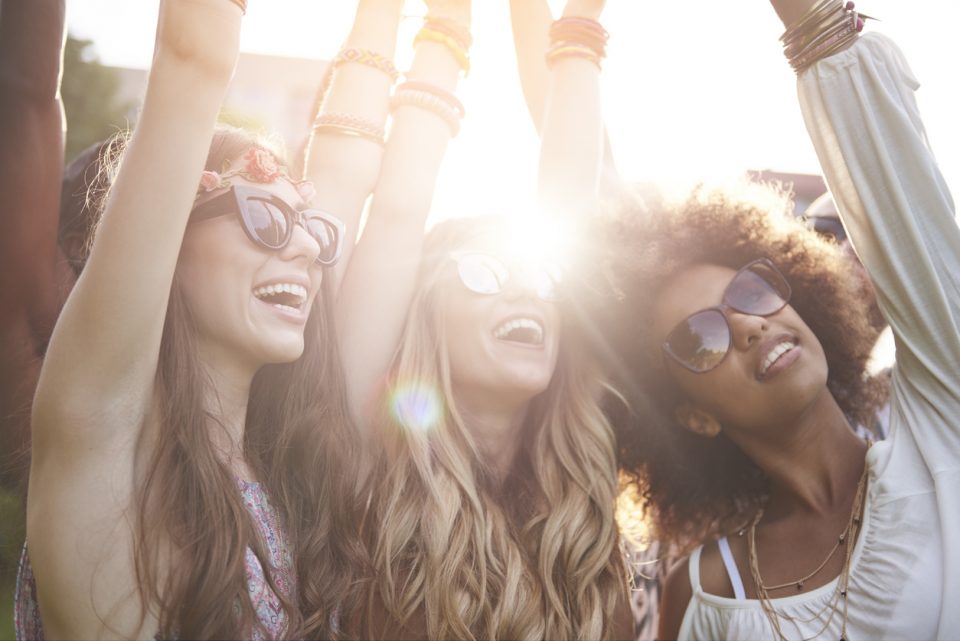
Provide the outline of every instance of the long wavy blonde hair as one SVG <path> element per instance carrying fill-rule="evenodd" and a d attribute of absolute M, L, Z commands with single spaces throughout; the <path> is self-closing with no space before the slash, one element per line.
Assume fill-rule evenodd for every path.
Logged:
<path fill-rule="evenodd" d="M 390 617 L 403 624 L 423 616 L 429 638 L 603 639 L 611 636 L 613 613 L 619 599 L 626 598 L 626 582 L 615 518 L 615 503 L 618 490 L 614 436 L 597 403 L 597 372 L 591 365 L 578 324 L 566 313 L 557 366 L 548 388 L 531 402 L 524 427 L 522 447 L 508 479 L 496 483 L 453 397 L 444 318 L 450 279 L 450 253 L 471 239 L 505 231 L 504 220 L 493 217 L 452 220 L 438 225 L 427 237 L 418 286 L 407 320 L 405 333 L 389 377 L 389 386 L 437 393 L 438 413 L 428 428 L 420 418 L 392 407 L 390 390 L 384 396 L 380 425 L 382 446 L 368 518 L 373 569 L 366 600 L 367 611 L 384 606 Z M 429 401 L 412 404 L 426 410 Z M 365 637 L 384 633 L 367 629 Z"/>

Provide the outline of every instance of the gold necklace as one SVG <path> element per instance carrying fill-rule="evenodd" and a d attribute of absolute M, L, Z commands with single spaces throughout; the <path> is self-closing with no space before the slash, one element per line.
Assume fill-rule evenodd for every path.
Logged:
<path fill-rule="evenodd" d="M 755 539 L 756 526 L 763 514 L 762 508 L 753 520 L 748 530 L 748 551 L 751 574 L 757 589 L 757 594 L 763 610 L 781 641 L 788 641 L 782 631 L 778 619 L 797 620 L 796 618 L 777 612 L 770 601 L 769 591 L 795 585 L 801 590 L 803 582 L 810 579 L 823 569 L 839 547 L 846 543 L 843 567 L 832 596 L 822 608 L 804 623 L 819 619 L 829 608 L 830 614 L 821 628 L 816 634 L 802 641 L 810 641 L 820 636 L 829 626 L 837 612 L 838 606 L 842 599 L 843 618 L 840 641 L 846 641 L 846 630 L 848 610 L 848 603 L 847 599 L 851 559 L 855 541 L 861 525 L 861 512 L 866 494 L 868 470 L 866 463 L 858 483 L 850 516 L 846 527 L 839 537 L 837 542 L 822 563 L 812 572 L 800 579 L 773 586 L 765 586 L 760 575 Z"/>

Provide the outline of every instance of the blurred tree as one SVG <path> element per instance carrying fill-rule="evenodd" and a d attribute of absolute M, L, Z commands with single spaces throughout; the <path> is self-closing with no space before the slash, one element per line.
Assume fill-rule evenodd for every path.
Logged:
<path fill-rule="evenodd" d="M 79 39 L 68 35 L 64 51 L 63 72 L 61 94 L 68 123 L 66 141 L 65 158 L 67 163 L 78 153 L 90 145 L 107 137 L 119 129 L 127 127 L 127 114 L 130 106 L 118 100 L 117 93 L 119 82 L 116 71 L 100 63 L 90 40 Z"/>

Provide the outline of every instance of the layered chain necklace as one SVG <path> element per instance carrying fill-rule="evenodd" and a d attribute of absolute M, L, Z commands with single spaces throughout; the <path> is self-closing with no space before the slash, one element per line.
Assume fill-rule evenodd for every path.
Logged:
<path fill-rule="evenodd" d="M 780 628 L 780 618 L 807 623 L 821 619 L 823 614 L 830 611 L 823 625 L 817 633 L 802 641 L 810 641 L 820 636 L 830 625 L 838 611 L 842 610 L 842 621 L 840 641 L 847 641 L 846 631 L 848 610 L 848 588 L 853 548 L 861 527 L 861 514 L 866 495 L 868 471 L 866 464 L 858 483 L 850 515 L 846 527 L 839 535 L 837 541 L 824 560 L 811 572 L 796 580 L 774 585 L 765 585 L 760 575 L 756 544 L 756 526 L 764 513 L 761 509 L 748 528 L 748 551 L 751 574 L 756 587 L 761 606 L 780 640 L 788 641 Z M 814 577 L 822 570 L 841 547 L 844 547 L 844 559 L 842 569 L 831 597 L 822 608 L 807 619 L 801 619 L 778 612 L 773 606 L 769 595 L 770 591 L 795 586 L 798 591 L 803 589 L 804 583 Z"/>

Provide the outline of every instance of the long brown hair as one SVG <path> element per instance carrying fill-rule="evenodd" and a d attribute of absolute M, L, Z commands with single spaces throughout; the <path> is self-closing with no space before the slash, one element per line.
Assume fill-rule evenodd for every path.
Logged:
<path fill-rule="evenodd" d="M 446 221 L 432 230 L 426 241 L 419 280 L 400 349 L 390 373 L 389 383 L 425 396 L 412 401 L 414 412 L 394 411 L 390 389 L 384 397 L 380 423 L 383 451 L 375 476 L 376 489 L 367 522 L 374 525 L 371 543 L 374 574 L 367 591 L 367 612 L 383 603 L 394 620 L 409 623 L 423 615 L 429 638 L 481 639 L 610 638 L 615 604 L 627 594 L 614 511 L 618 487 L 613 432 L 596 403 L 596 375 L 576 322 L 566 313 L 556 369 L 547 390 L 533 400 L 527 414 L 522 446 L 510 476 L 501 483 L 494 481 L 479 448 L 454 401 L 443 316 L 450 253 L 473 237 L 504 232 L 504 222 L 494 217 Z M 434 401 L 435 418 L 428 427 L 413 414 L 428 410 Z M 366 630 L 366 636 L 384 634 L 383 630 Z"/>
<path fill-rule="evenodd" d="M 178 279 L 174 277 L 161 343 L 151 419 L 158 421 L 159 429 L 150 432 L 150 458 L 144 464 L 137 499 L 134 554 L 141 602 L 158 615 L 160 638 L 249 638 L 260 625 L 248 594 L 245 570 L 246 550 L 253 550 L 288 617 L 287 637 L 336 637 L 331 625 L 337 604 L 346 599 L 352 583 L 350 574 L 364 553 L 353 527 L 355 490 L 351 462 L 356 455 L 355 433 L 350 424 L 331 308 L 333 279 L 326 273 L 321 293 L 316 299 L 305 329 L 305 350 L 296 362 L 261 367 L 251 383 L 243 445 L 245 460 L 264 487 L 284 526 L 298 576 L 298 601 L 276 588 L 267 549 L 240 497 L 238 482 L 214 448 L 210 434 L 220 421 L 207 400 L 215 392 L 197 356 L 195 328 Z M 207 170 L 217 170 L 252 146 L 266 148 L 263 143 L 240 129 L 218 127 L 206 164 Z"/>

